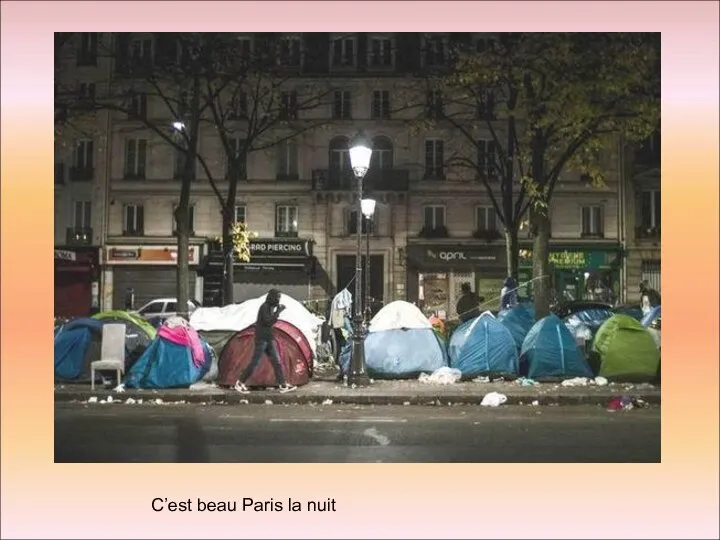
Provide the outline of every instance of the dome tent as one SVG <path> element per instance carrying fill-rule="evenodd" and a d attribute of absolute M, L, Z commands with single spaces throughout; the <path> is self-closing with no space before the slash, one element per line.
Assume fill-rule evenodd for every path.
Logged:
<path fill-rule="evenodd" d="M 582 377 L 592 377 L 592 372 L 577 344 L 572 334 L 560 318 L 554 315 L 550 315 L 535 323 L 527 335 L 522 346 L 520 357 L 521 372 L 534 380 Z"/>
<path fill-rule="evenodd" d="M 655 379 L 659 370 L 659 353 L 654 340 L 648 329 L 643 327 L 639 321 L 631 316 L 620 314 L 616 314 L 605 322 L 598 331 L 594 339 L 592 347 L 593 353 L 599 356 L 599 375 L 615 381 L 646 381 Z"/>
<path fill-rule="evenodd" d="M 518 370 L 518 350 L 511 332 L 488 311 L 478 317 L 459 326 L 452 335 L 449 348 L 450 366 L 460 370 L 466 379 L 483 375 L 490 376 L 517 376 Z"/>
<path fill-rule="evenodd" d="M 432 372 L 448 365 L 447 355 L 443 344 L 429 320 L 424 315 L 415 305 L 402 301 L 394 301 L 383 307 L 370 322 L 368 334 L 365 339 L 365 350 L 366 368 L 369 375 L 376 378 L 396 379 L 417 377 L 421 373 Z M 344 373 L 348 372 L 352 347 L 346 346 L 341 354 L 340 362 Z"/>
<path fill-rule="evenodd" d="M 514 339 L 517 346 L 518 350 L 522 347 L 523 342 L 528 333 L 535 323 L 532 312 L 524 305 L 518 305 L 508 310 L 501 311 L 497 316 L 497 320 L 507 327 Z"/>

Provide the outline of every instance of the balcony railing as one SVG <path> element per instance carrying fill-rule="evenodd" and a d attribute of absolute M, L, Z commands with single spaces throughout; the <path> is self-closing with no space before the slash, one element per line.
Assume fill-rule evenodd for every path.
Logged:
<path fill-rule="evenodd" d="M 298 232 L 296 231 L 275 231 L 275 235 L 273 235 L 277 238 L 297 238 L 298 236 Z"/>
<path fill-rule="evenodd" d="M 660 239 L 661 235 L 661 230 L 659 226 L 653 227 L 640 226 L 636 228 L 636 238 L 639 239 L 652 240 L 656 240 Z"/>
<path fill-rule="evenodd" d="M 84 228 L 68 227 L 66 230 L 66 245 L 91 245 L 93 240 L 93 228 Z"/>
<path fill-rule="evenodd" d="M 363 180 L 363 188 L 365 192 L 374 191 L 407 191 L 409 188 L 409 171 L 402 169 L 370 169 Z M 356 189 L 357 186 L 354 174 L 350 171 L 340 171 L 325 169 L 313 170 L 313 189 L 320 191 L 350 191 Z"/>
<path fill-rule="evenodd" d="M 94 173 L 94 167 L 71 167 L 69 173 L 70 179 L 75 182 L 87 182 L 92 181 Z"/>

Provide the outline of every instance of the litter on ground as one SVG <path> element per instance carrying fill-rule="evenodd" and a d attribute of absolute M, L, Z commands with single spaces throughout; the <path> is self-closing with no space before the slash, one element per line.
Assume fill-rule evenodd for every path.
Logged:
<path fill-rule="evenodd" d="M 439 384 L 444 385 L 455 384 L 461 379 L 462 375 L 460 370 L 444 366 L 438 369 L 431 374 L 421 373 L 418 380 L 422 383 L 429 384 Z"/>
<path fill-rule="evenodd" d="M 507 396 L 503 394 L 496 392 L 490 392 L 484 396 L 481 402 L 481 406 L 497 407 L 507 402 Z"/>
<path fill-rule="evenodd" d="M 575 378 L 563 380 L 561 384 L 563 386 L 569 387 L 570 386 L 587 386 L 589 383 L 589 379 L 585 377 L 575 377 Z"/>

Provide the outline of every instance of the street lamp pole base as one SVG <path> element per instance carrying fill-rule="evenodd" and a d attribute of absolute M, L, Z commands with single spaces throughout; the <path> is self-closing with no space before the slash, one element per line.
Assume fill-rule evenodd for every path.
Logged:
<path fill-rule="evenodd" d="M 365 369 L 365 356 L 364 345 L 365 331 L 363 323 L 362 315 L 354 321 L 354 329 L 352 341 L 350 368 L 348 375 L 347 382 L 349 386 L 361 387 L 370 385 L 370 379 Z"/>

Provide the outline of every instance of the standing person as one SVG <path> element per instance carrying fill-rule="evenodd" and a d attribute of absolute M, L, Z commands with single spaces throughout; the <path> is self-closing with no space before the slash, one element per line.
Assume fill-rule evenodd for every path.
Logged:
<path fill-rule="evenodd" d="M 255 331 L 255 344 L 252 359 L 236 383 L 235 388 L 239 393 L 249 393 L 249 389 L 245 386 L 246 381 L 250 378 L 257 367 L 263 355 L 267 353 L 274 371 L 280 393 L 285 393 L 295 390 L 296 386 L 287 384 L 284 378 L 277 348 L 275 344 L 272 328 L 277 321 L 280 314 L 286 307 L 280 303 L 281 293 L 275 289 L 271 289 L 268 293 L 264 303 L 259 307 Z"/>
<path fill-rule="evenodd" d="M 461 290 L 462 294 L 456 305 L 456 312 L 457 310 L 459 320 L 463 323 L 480 316 L 479 305 L 482 300 L 478 295 L 472 292 L 470 284 L 466 282 L 461 285 Z"/>
<path fill-rule="evenodd" d="M 512 277 L 508 276 L 504 282 L 501 291 L 501 309 L 510 309 L 516 306 L 518 303 L 517 285 Z"/>
<path fill-rule="evenodd" d="M 656 290 L 649 287 L 647 281 L 643 281 L 640 285 L 641 304 L 643 315 L 647 315 L 652 308 L 661 305 L 661 299 L 660 294 Z"/>

